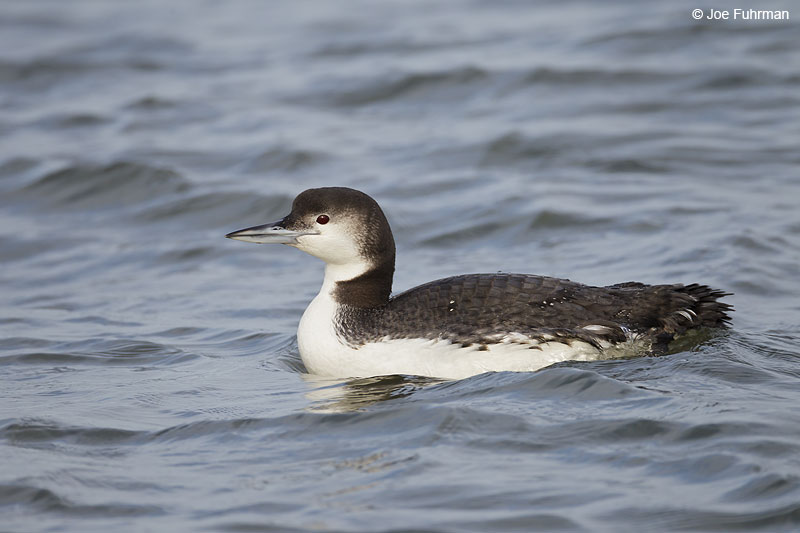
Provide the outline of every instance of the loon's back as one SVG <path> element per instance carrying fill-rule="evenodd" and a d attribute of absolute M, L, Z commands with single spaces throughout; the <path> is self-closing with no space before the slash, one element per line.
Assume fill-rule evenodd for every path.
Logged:
<path fill-rule="evenodd" d="M 347 341 L 357 345 L 383 338 L 420 338 L 446 340 L 468 346 L 476 344 L 482 348 L 511 333 L 533 345 L 550 341 L 567 343 L 583 341 L 599 348 L 627 341 L 636 336 L 661 344 L 690 329 L 703 326 L 716 327 L 725 325 L 731 305 L 716 301 L 727 293 L 701 285 L 649 285 L 631 282 L 604 287 L 594 287 L 558 278 L 521 274 L 473 274 L 450 277 L 426 283 L 395 296 L 383 307 L 370 310 L 351 309 L 342 312 L 340 332 Z"/>

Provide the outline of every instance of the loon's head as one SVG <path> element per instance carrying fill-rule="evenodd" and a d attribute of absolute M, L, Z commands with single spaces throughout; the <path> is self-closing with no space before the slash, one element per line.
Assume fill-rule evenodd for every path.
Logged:
<path fill-rule="evenodd" d="M 333 282 L 342 282 L 359 279 L 378 280 L 381 288 L 374 298 L 368 298 L 372 306 L 375 299 L 388 299 L 394 267 L 395 246 L 390 226 L 377 202 L 363 192 L 343 187 L 326 187 L 306 190 L 296 197 L 289 214 L 277 222 L 256 226 L 229 233 L 226 237 L 248 242 L 288 244 L 321 259 L 326 262 L 326 278 Z M 386 281 L 388 275 L 388 288 Z"/>

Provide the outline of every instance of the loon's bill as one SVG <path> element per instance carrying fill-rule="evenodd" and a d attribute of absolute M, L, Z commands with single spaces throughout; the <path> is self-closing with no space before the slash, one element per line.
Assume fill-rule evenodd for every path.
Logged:
<path fill-rule="evenodd" d="M 279 221 L 251 227 L 226 234 L 226 238 L 261 244 L 265 243 L 284 244 L 296 244 L 297 238 L 301 236 L 318 234 L 318 232 L 310 231 L 296 231 L 287 229 L 280 224 L 284 221 Z"/>
<path fill-rule="evenodd" d="M 468 274 L 433 281 L 391 297 L 396 248 L 389 224 L 380 207 L 369 195 L 342 186 L 306 190 L 295 198 L 291 212 L 282 220 L 229 233 L 226 237 L 247 242 L 287 244 L 321 259 L 327 263 L 322 288 L 301 317 L 298 329 L 298 348 L 308 372 L 339 377 L 363 377 L 392 374 L 404 374 L 458 379 L 490 371 L 533 371 L 560 361 L 608 359 L 664 351 L 669 342 L 691 330 L 704 327 L 726 327 L 732 306 L 717 300 L 730 294 L 701 284 L 648 285 L 630 282 L 599 288 L 562 279 L 526 274 Z"/>

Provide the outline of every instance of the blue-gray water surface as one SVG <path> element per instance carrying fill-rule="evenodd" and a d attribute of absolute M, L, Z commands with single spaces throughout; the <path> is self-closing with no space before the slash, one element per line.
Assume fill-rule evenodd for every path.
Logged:
<path fill-rule="evenodd" d="M 691 2 L 461 1 L 325 2 L 3 1 L 0 19 L 0 529 L 7 531 L 342 531 L 797 531 L 800 521 L 800 5 L 772 0 L 751 7 L 789 11 L 790 20 L 694 20 L 691 9 L 714 7 Z M 494 373 L 448 383 L 397 376 L 343 382 L 305 374 L 296 345 L 296 323 L 321 283 L 322 263 L 289 247 L 249 245 L 224 239 L 226 232 L 283 217 L 298 191 L 329 184 L 359 188 L 379 200 L 399 243 L 395 291 L 450 274 L 499 271 L 537 273 L 595 284 L 701 282 L 733 293 L 734 321 L 730 331 L 694 338 L 665 356 L 559 365 L 533 373 Z"/>

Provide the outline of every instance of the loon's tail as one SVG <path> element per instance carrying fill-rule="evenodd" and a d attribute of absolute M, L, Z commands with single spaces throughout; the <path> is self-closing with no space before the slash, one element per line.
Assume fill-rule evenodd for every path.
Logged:
<path fill-rule="evenodd" d="M 733 311 L 733 307 L 729 304 L 718 301 L 718 299 L 732 294 L 705 285 L 695 284 L 675 287 L 675 295 L 682 303 L 677 309 L 660 319 L 661 324 L 665 332 L 676 334 L 682 333 L 689 329 L 697 327 L 726 327 L 731 319 L 728 313 Z"/>

